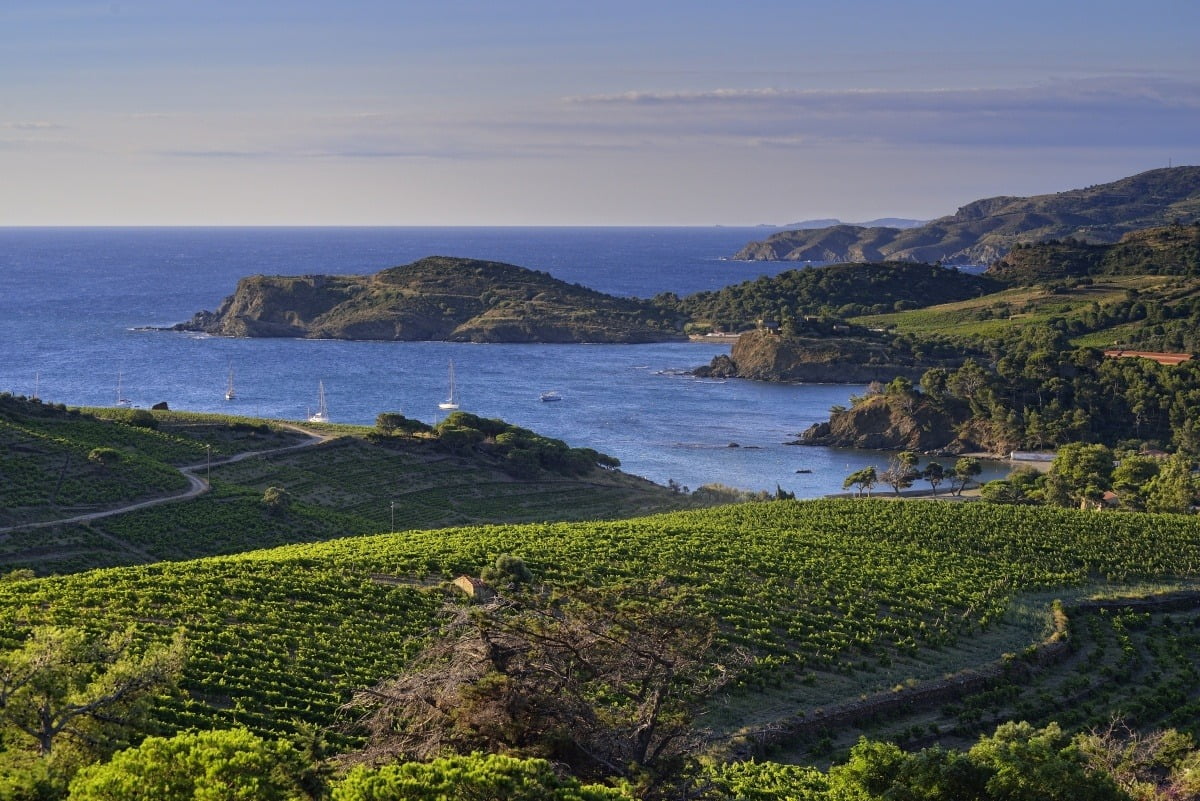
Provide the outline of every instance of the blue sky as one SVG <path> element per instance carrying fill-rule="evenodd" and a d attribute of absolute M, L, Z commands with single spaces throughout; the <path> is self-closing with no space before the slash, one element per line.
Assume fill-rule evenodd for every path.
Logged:
<path fill-rule="evenodd" d="M 1200 4 L 1194 0 L 946 2 L 655 2 L 555 2 L 230 0 L 5 0 L 0 12 L 0 225 L 642 225 L 781 224 L 808 218 L 936 217 L 979 197 L 1050 192 L 1099 183 L 1160 166 L 1200 163 Z"/>

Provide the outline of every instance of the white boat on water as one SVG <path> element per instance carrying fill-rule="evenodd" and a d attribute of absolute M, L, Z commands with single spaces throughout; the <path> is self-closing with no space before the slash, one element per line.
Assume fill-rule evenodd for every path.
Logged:
<path fill-rule="evenodd" d="M 319 391 L 318 395 L 319 399 L 317 410 L 308 416 L 308 422 L 317 423 L 324 423 L 329 422 L 329 417 L 324 390 L 323 381 L 319 381 Z"/>
<path fill-rule="evenodd" d="M 450 360 L 448 369 L 449 387 L 448 395 L 446 399 L 438 404 L 438 408 L 444 410 L 454 410 L 459 409 L 460 404 L 456 386 L 454 366 L 453 360 Z"/>
<path fill-rule="evenodd" d="M 236 395 L 234 387 L 233 368 L 230 364 L 228 375 L 227 389 L 224 396 L 226 401 L 231 401 L 235 399 Z"/>
<path fill-rule="evenodd" d="M 559 392 L 551 390 L 540 393 L 540 402 L 554 402 L 561 401 L 563 398 Z"/>
<path fill-rule="evenodd" d="M 123 390 L 123 377 L 121 371 L 118 371 L 118 377 L 116 399 L 115 405 L 119 407 L 128 407 L 132 405 L 132 401 L 129 399 L 124 397 Z"/>

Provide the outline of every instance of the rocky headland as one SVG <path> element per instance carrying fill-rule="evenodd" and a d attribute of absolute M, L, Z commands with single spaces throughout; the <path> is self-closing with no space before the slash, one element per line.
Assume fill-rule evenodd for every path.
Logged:
<path fill-rule="evenodd" d="M 961 363 L 962 358 L 948 359 L 920 358 L 894 347 L 887 338 L 871 339 L 856 337 L 791 337 L 760 330 L 742 333 L 729 354 L 715 357 L 710 364 L 696 369 L 693 373 L 702 377 L 734 377 L 764 381 L 804 383 L 868 383 L 874 381 L 888 382 L 899 375 L 916 382 L 926 370 L 935 367 L 954 367 Z"/>
<path fill-rule="evenodd" d="M 417 341 L 583 343 L 635 343 L 686 340 L 678 316 L 644 300 L 616 297 L 553 278 L 549 274 L 503 263 L 461 258 L 429 257 L 408 265 L 391 268 L 371 275 L 252 276 L 242 279 L 216 311 L 202 311 L 174 329 L 237 337 L 279 337 Z"/>
<path fill-rule="evenodd" d="M 961 452 L 978 450 L 980 446 L 968 437 L 961 437 L 958 429 L 962 421 L 943 411 L 928 405 L 903 407 L 884 395 L 876 395 L 861 400 L 848 409 L 834 411 L 828 421 L 815 424 L 800 434 L 798 440 L 789 444 L 829 446 L 879 450 L 908 450 L 924 452 Z"/>

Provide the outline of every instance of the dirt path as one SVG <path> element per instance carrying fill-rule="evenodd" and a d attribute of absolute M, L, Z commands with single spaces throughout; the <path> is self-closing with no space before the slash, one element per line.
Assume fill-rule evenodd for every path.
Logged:
<path fill-rule="evenodd" d="M 188 488 L 179 493 L 137 502 L 106 510 L 51 520 L 0 527 L 0 534 L 15 531 L 91 522 L 91 521 L 168 503 L 172 503 L 192 499 L 208 491 L 210 487 L 208 480 L 200 475 L 211 468 L 234 463 L 253 457 L 271 455 L 311 447 L 333 439 L 332 435 L 323 435 L 293 424 L 281 424 L 281 427 L 306 435 L 309 439 L 298 444 L 265 450 L 242 452 L 219 460 L 181 467 L 179 471 L 189 482 Z M 107 539 L 131 551 L 152 560 L 150 555 L 105 534 L 100 534 Z"/>

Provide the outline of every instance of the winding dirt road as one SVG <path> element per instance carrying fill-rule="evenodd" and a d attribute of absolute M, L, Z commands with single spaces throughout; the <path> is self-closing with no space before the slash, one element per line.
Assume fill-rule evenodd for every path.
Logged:
<path fill-rule="evenodd" d="M 209 481 L 200 475 L 211 467 L 217 467 L 241 461 L 248 458 L 276 454 L 315 446 L 334 438 L 291 424 L 281 424 L 281 427 L 306 435 L 309 439 L 298 444 L 265 450 L 243 452 L 218 460 L 177 468 L 187 479 L 190 485 L 182 492 L 100 511 L 51 520 L 0 527 L 0 534 L 16 531 L 87 522 L 159 505 L 187 500 L 197 497 L 210 489 Z M 135 550 L 125 543 L 121 543 L 126 547 Z"/>

